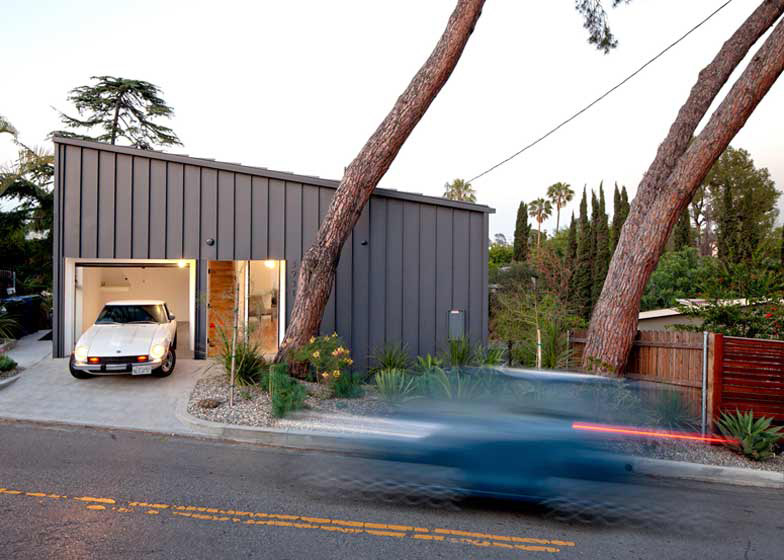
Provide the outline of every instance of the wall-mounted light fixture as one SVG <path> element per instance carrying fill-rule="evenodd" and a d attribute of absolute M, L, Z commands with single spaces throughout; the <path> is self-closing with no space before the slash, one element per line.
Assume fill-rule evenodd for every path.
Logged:
<path fill-rule="evenodd" d="M 206 240 L 206 244 L 209 246 L 213 246 L 215 243 L 215 242 L 214 238 L 209 238 Z"/>

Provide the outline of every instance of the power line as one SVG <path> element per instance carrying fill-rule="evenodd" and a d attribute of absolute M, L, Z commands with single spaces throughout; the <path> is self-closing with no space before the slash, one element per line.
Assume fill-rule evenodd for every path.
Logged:
<path fill-rule="evenodd" d="M 536 145 L 585 112 L 598 103 L 632 79 L 646 68 L 706 23 L 734 0 L 728 0 L 720 6 L 688 31 L 657 54 L 620 82 L 605 92 L 597 98 L 543 135 L 508 157 L 467 181 L 470 183 L 482 177 L 515 158 Z"/>

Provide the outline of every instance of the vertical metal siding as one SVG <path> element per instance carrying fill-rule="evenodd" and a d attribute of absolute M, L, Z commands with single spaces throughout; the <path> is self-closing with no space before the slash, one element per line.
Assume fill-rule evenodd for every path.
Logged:
<path fill-rule="evenodd" d="M 132 157 L 122 154 L 116 154 L 116 177 L 115 198 L 116 204 L 115 213 L 115 258 L 131 258 L 132 246 L 133 195 L 132 180 L 133 176 Z"/>
<path fill-rule="evenodd" d="M 52 322 L 52 348 L 53 356 L 61 356 L 62 326 L 62 316 L 61 307 L 63 299 L 60 292 L 62 285 L 60 277 L 63 268 L 62 253 L 60 247 L 62 221 L 60 207 L 60 198 L 63 182 L 60 176 L 63 168 L 62 146 L 55 144 L 54 157 L 54 168 L 53 225 L 52 237 L 53 241 L 53 273 L 52 300 L 54 312 Z"/>
<path fill-rule="evenodd" d="M 251 257 L 251 241 L 252 217 L 251 194 L 251 176 L 237 173 L 235 181 L 235 209 L 233 218 L 235 243 L 235 259 L 242 260 L 249 260 Z"/>
<path fill-rule="evenodd" d="M 166 161 L 150 160 L 150 181 L 149 190 L 150 194 L 149 225 L 150 236 L 149 241 L 149 257 L 156 259 L 165 258 L 166 252 L 166 226 L 168 197 L 167 192 L 167 184 Z"/>
<path fill-rule="evenodd" d="M 165 254 L 166 258 L 183 258 L 185 234 L 184 229 L 184 211 L 185 205 L 184 194 L 184 172 L 183 165 L 178 163 L 168 163 L 166 169 L 167 177 L 166 181 L 167 187 L 166 218 L 165 229 L 166 233 Z"/>
<path fill-rule="evenodd" d="M 369 351 L 371 355 L 382 348 L 385 340 L 386 324 L 385 319 L 386 295 L 386 223 L 387 199 L 372 197 L 369 203 L 370 211 L 370 221 L 369 244 L 370 251 L 369 306 Z"/>
<path fill-rule="evenodd" d="M 404 205 L 403 218 L 403 233 L 402 254 L 403 258 L 402 275 L 402 328 L 403 332 L 402 339 L 409 353 L 413 355 L 419 355 L 419 312 L 420 304 L 419 273 L 420 251 L 419 247 L 420 237 L 420 205 L 415 203 L 406 201 Z"/>
<path fill-rule="evenodd" d="M 80 240 L 80 256 L 87 258 L 93 258 L 97 256 L 98 197 L 98 151 L 90 149 L 82 149 L 81 199 Z"/>
<path fill-rule="evenodd" d="M 58 310 L 53 324 L 56 356 L 71 349 L 63 349 L 63 257 L 140 258 L 197 258 L 196 355 L 204 356 L 207 312 L 203 296 L 208 284 L 207 261 L 218 259 L 285 259 L 287 263 L 287 318 L 293 305 L 296 277 L 304 251 L 312 244 L 335 191 L 331 188 L 268 178 L 210 167 L 199 162 L 182 163 L 139 154 L 130 155 L 106 149 L 57 144 L 56 163 L 54 299 Z M 351 347 L 356 364 L 363 368 L 369 365 L 369 356 L 388 342 L 403 342 L 412 354 L 434 353 L 444 348 L 447 336 L 447 312 L 455 307 L 466 311 L 467 333 L 473 341 L 487 341 L 487 251 L 488 216 L 483 213 L 382 196 L 373 196 L 342 250 L 333 289 L 323 317 L 321 331 L 324 335 L 336 331 Z"/>
<path fill-rule="evenodd" d="M 116 206 L 115 197 L 115 163 L 116 155 L 111 153 L 102 151 L 99 155 L 98 194 L 98 258 L 113 258 L 115 253 L 115 210 Z"/>

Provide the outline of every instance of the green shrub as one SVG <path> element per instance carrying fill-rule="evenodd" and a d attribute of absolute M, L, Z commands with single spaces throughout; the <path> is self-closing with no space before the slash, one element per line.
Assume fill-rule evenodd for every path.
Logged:
<path fill-rule="evenodd" d="M 475 352 L 473 359 L 476 365 L 483 366 L 489 366 L 489 367 L 502 365 L 504 363 L 505 353 L 505 349 L 501 347 L 495 346 L 482 347 L 481 345 L 478 345 Z"/>
<path fill-rule="evenodd" d="M 284 417 L 292 412 L 303 408 L 306 395 L 306 391 L 304 386 L 288 375 L 286 364 L 273 364 L 270 368 L 268 384 L 268 388 L 271 398 L 273 416 L 280 418 Z"/>
<path fill-rule="evenodd" d="M 657 394 L 653 402 L 652 411 L 653 416 L 657 425 L 670 430 L 696 430 L 699 422 L 692 411 L 687 401 L 683 397 L 681 393 L 674 391 L 665 391 Z"/>
<path fill-rule="evenodd" d="M 362 387 L 360 376 L 353 372 L 348 371 L 344 372 L 330 383 L 330 387 L 332 391 L 332 395 L 337 398 L 358 398 L 364 395 L 364 391 Z"/>
<path fill-rule="evenodd" d="M 266 385 L 269 366 L 263 356 L 257 344 L 238 335 L 234 352 L 235 360 L 235 383 L 239 386 L 260 385 L 263 389 Z M 232 351 L 232 337 L 221 327 L 218 331 L 221 344 L 219 352 L 219 358 L 229 379 L 231 375 Z"/>
<path fill-rule="evenodd" d="M 340 378 L 342 372 L 352 365 L 353 361 L 350 356 L 350 352 L 338 334 L 334 333 L 332 335 L 326 336 L 312 337 L 309 342 L 294 353 L 293 357 L 296 361 L 309 363 L 313 377 L 318 382 L 332 384 Z"/>
<path fill-rule="evenodd" d="M 483 376 L 474 375 L 454 369 L 448 372 L 438 367 L 425 373 L 418 379 L 418 392 L 424 396 L 439 400 L 464 400 L 480 398 L 486 394 Z M 492 378 L 493 374 L 489 374 L 488 379 Z"/>
<path fill-rule="evenodd" d="M 0 357 L 0 372 L 5 372 L 13 370 L 17 367 L 17 363 L 6 355 L 2 354 Z"/>
<path fill-rule="evenodd" d="M 727 446 L 753 460 L 763 460 L 773 456 L 776 443 L 784 436 L 781 427 L 771 427 L 772 419 L 764 417 L 754 418 L 752 411 L 744 412 L 737 410 L 733 413 L 723 412 L 718 422 L 719 431 L 732 440 L 727 442 Z"/>
<path fill-rule="evenodd" d="M 393 403 L 401 403 L 416 398 L 417 384 L 416 380 L 405 371 L 400 369 L 389 369 L 380 371 L 375 374 L 375 382 L 380 395 L 386 400 Z"/>
<path fill-rule="evenodd" d="M 19 322 L 2 308 L 0 308 L 0 339 L 5 338 L 11 339 L 15 338 L 20 326 Z"/>
<path fill-rule="evenodd" d="M 442 369 L 443 365 L 443 360 L 428 353 L 425 357 L 419 356 L 416 358 L 416 362 L 413 368 L 415 372 L 419 373 L 423 373 L 431 370 L 438 369 Z"/>
<path fill-rule="evenodd" d="M 409 368 L 411 361 L 406 347 L 400 343 L 388 343 L 378 350 L 372 355 L 373 365 L 370 369 L 370 374 L 375 374 L 381 371 L 388 370 L 405 370 Z"/>
<path fill-rule="evenodd" d="M 451 367 L 463 367 L 472 365 L 474 356 L 474 351 L 471 346 L 470 340 L 466 337 L 462 337 L 449 340 L 447 349 L 446 360 Z"/>

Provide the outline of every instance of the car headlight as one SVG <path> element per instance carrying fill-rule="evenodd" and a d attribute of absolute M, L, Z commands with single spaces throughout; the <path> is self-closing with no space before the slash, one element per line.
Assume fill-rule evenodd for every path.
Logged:
<path fill-rule="evenodd" d="M 81 345 L 76 347 L 74 354 L 76 360 L 82 362 L 86 362 L 88 355 L 88 346 Z"/>
<path fill-rule="evenodd" d="M 158 360 L 162 358 L 166 352 L 165 347 L 161 344 L 154 344 L 151 348 L 149 353 L 150 357 L 154 359 L 154 360 Z"/>

